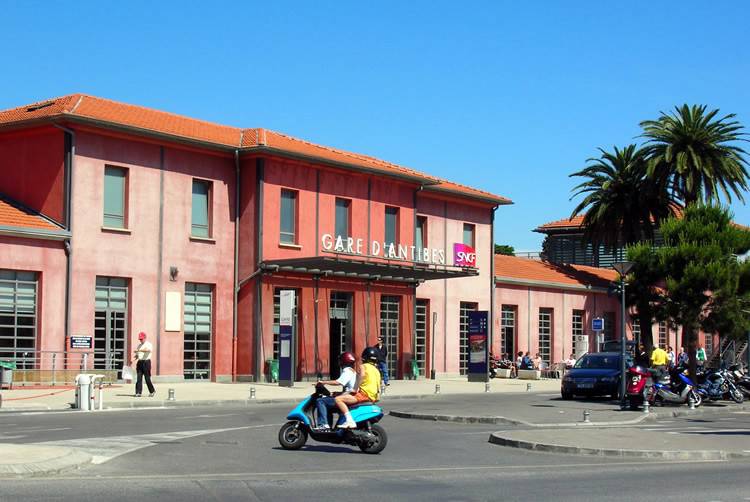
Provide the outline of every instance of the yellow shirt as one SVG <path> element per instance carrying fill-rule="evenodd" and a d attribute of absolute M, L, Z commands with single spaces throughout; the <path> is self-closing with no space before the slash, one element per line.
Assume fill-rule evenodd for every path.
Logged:
<path fill-rule="evenodd" d="M 657 366 L 666 365 L 668 357 L 666 351 L 658 347 L 653 350 L 651 357 L 651 362 L 653 366 Z"/>
<path fill-rule="evenodd" d="M 360 383 L 359 388 L 372 402 L 378 401 L 381 384 L 381 377 L 380 372 L 377 367 L 370 363 L 365 363 L 361 366 L 364 370 L 364 374 Z"/>

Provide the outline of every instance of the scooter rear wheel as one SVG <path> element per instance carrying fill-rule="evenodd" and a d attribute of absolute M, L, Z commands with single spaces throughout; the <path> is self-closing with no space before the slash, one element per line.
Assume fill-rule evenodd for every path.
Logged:
<path fill-rule="evenodd" d="M 299 421 L 290 421 L 283 425 L 279 431 L 278 438 L 280 444 L 284 449 L 291 450 L 296 450 L 302 447 L 306 443 L 308 436 L 306 430 L 304 430 Z"/>
<path fill-rule="evenodd" d="M 371 426 L 370 431 L 375 438 L 374 440 L 366 444 L 360 444 L 359 447 L 364 453 L 373 454 L 378 454 L 386 447 L 388 439 L 385 430 L 380 426 L 376 424 Z"/>

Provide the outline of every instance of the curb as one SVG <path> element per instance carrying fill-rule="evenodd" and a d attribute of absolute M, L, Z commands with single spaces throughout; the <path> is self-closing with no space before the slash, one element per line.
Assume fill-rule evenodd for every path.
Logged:
<path fill-rule="evenodd" d="M 131 402 L 119 402 L 104 405 L 104 410 L 129 409 L 155 409 L 189 407 L 216 406 L 246 406 L 251 407 L 256 405 L 275 404 L 291 404 L 298 403 L 308 396 L 296 398 L 277 398 L 234 400 L 177 400 L 173 401 L 161 400 L 149 400 L 145 399 L 141 401 L 135 400 Z M 53 408 L 46 406 L 38 406 L 36 407 L 10 408 L 0 408 L 0 414 L 14 412 L 55 412 L 76 410 L 72 406 L 65 408 Z M 429 399 L 436 396 L 432 394 L 416 394 L 414 395 L 386 395 L 381 397 L 380 404 L 394 400 L 417 399 Z M 91 410 L 94 412 L 99 410 Z"/>
<path fill-rule="evenodd" d="M 495 444 L 503 446 L 541 452 L 596 456 L 603 457 L 638 458 L 674 460 L 726 460 L 744 458 L 750 458 L 750 453 L 712 450 L 676 451 L 617 449 L 595 448 L 586 448 L 564 445 L 541 443 L 503 437 L 496 433 L 492 433 L 489 438 L 489 442 Z"/>
<path fill-rule="evenodd" d="M 456 423 L 476 424 L 491 424 L 520 425 L 533 428 L 570 428 L 630 425 L 636 424 L 651 418 L 656 418 L 653 414 L 649 415 L 643 415 L 632 420 L 601 422 L 592 422 L 588 423 L 580 422 L 552 423 L 534 423 L 497 416 L 493 417 L 489 416 L 480 417 L 472 416 L 462 416 L 414 413 L 395 410 L 390 410 L 389 415 L 399 418 L 434 421 L 440 421 Z"/>
<path fill-rule="evenodd" d="M 52 476 L 75 470 L 91 463 L 92 459 L 91 455 L 77 449 L 59 448 L 64 452 L 61 456 L 51 459 L 25 463 L 20 463 L 0 465 L 0 479 L 14 479 Z M 14 445 L 12 446 L 29 447 L 33 453 L 34 445 Z"/>

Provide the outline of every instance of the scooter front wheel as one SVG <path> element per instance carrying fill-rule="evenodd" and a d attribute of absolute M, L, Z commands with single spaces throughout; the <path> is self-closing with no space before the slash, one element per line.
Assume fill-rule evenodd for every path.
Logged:
<path fill-rule="evenodd" d="M 730 396 L 730 397 L 734 402 L 739 404 L 743 402 L 744 400 L 744 396 L 742 392 L 736 387 L 731 387 L 729 392 Z"/>
<path fill-rule="evenodd" d="M 370 454 L 378 454 L 386 447 L 388 438 L 386 432 L 381 426 L 375 424 L 371 426 L 369 433 L 370 432 L 375 438 L 365 443 L 360 443 L 359 448 L 364 452 Z"/>
<path fill-rule="evenodd" d="M 284 449 L 291 450 L 296 450 L 305 445 L 308 436 L 306 430 L 303 429 L 301 423 L 298 421 L 290 421 L 283 425 L 279 431 L 278 438 L 280 444 Z"/>

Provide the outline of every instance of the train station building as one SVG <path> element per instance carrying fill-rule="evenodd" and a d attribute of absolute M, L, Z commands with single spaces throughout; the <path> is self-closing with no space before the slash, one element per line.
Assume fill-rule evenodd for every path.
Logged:
<path fill-rule="evenodd" d="M 470 310 L 489 310 L 495 332 L 502 321 L 495 308 L 494 233 L 508 199 L 371 157 L 322 146 L 262 128 L 241 129 L 76 93 L 0 112 L 0 356 L 40 367 L 77 365 L 84 354 L 96 369 L 117 371 L 133 352 L 139 332 L 145 331 L 155 346 L 153 369 L 158 379 L 231 381 L 264 379 L 270 361 L 279 357 L 279 316 L 282 291 L 294 290 L 295 378 L 299 380 L 337 374 L 337 355 L 344 350 L 359 352 L 382 335 L 388 348 L 391 374 L 403 379 L 416 368 L 420 376 L 463 374 L 468 362 L 467 319 Z"/>

